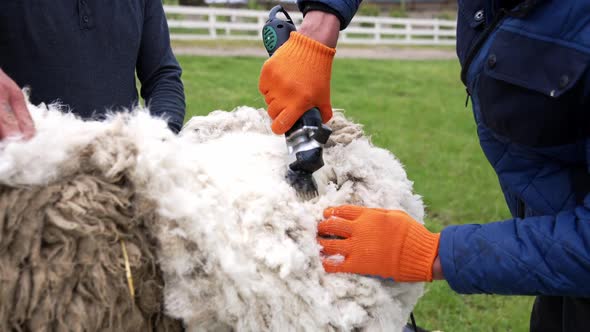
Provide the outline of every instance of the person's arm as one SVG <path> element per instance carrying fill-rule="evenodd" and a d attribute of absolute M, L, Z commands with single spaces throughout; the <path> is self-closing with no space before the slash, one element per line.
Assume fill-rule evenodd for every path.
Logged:
<path fill-rule="evenodd" d="M 330 84 L 333 58 L 340 30 L 346 27 L 358 8 L 360 1 L 337 1 L 299 1 L 298 5 L 305 15 L 298 32 L 292 32 L 288 41 L 277 50 L 271 58 L 266 61 L 262 68 L 259 83 L 259 90 L 264 97 L 268 106 L 267 111 L 273 121 L 272 126 L 273 133 L 282 134 L 289 130 L 298 119 L 308 110 L 314 107 L 318 108 L 325 123 L 332 117 L 332 110 L 330 98 Z"/>
<path fill-rule="evenodd" d="M 298 32 L 292 32 L 289 38 L 264 64 L 261 71 L 259 82 L 259 91 L 263 95 L 268 106 L 267 111 L 273 121 L 271 127 L 274 133 L 282 134 L 289 130 L 298 119 L 308 110 L 314 107 L 318 108 L 325 123 L 332 117 L 332 110 L 330 98 L 330 84 L 332 64 L 340 26 L 339 20 L 333 14 L 316 11 L 307 14 Z"/>
<path fill-rule="evenodd" d="M 440 261 L 440 257 L 437 255 L 433 264 L 432 271 L 433 280 L 443 280 L 445 279 L 443 270 L 442 269 L 442 265 Z"/>
<path fill-rule="evenodd" d="M 141 95 L 152 114 L 165 118 L 168 122 L 170 129 L 177 133 L 183 125 L 185 111 L 185 100 L 183 84 L 181 80 L 182 70 L 173 53 L 170 44 L 168 27 L 161 0 L 146 0 L 144 14 L 144 21 L 141 44 L 137 61 L 137 74 L 141 84 Z"/>
<path fill-rule="evenodd" d="M 439 255 L 445 278 L 454 291 L 466 294 L 479 293 L 526 295 L 572 296 L 583 297 L 590 297 L 590 219 L 590 201 L 588 196 L 584 206 L 579 206 L 574 210 L 560 213 L 556 216 L 538 216 L 480 225 L 471 225 L 451 226 L 442 231 Z"/>
<path fill-rule="evenodd" d="M 346 205 L 327 209 L 324 212 L 325 220 L 318 224 L 318 241 L 322 248 L 322 253 L 326 256 L 323 260 L 324 269 L 328 272 L 340 272 L 355 273 L 370 276 L 375 276 L 385 279 L 392 279 L 397 282 L 409 282 L 432 281 L 435 276 L 433 266 L 437 257 L 440 235 L 432 233 L 406 213 L 399 210 L 388 210 Z M 344 256 L 344 260 L 336 260 L 332 258 L 336 255 Z"/>
<path fill-rule="evenodd" d="M 26 139 L 31 138 L 35 132 L 35 127 L 25 101 L 24 96 L 17 84 L 0 69 L 0 141 L 10 137 L 20 136 Z"/>
<path fill-rule="evenodd" d="M 339 29 L 344 30 L 348 25 L 357 11 L 362 1 L 363 0 L 298 0 L 297 3 L 299 8 L 303 14 L 305 19 L 310 11 L 319 11 L 332 14 L 339 19 Z"/>
<path fill-rule="evenodd" d="M 325 45 L 331 48 L 335 48 L 337 44 L 340 28 L 340 21 L 336 16 L 330 13 L 319 11 L 310 11 L 304 18 L 299 30 L 300 33 Z"/>
<path fill-rule="evenodd" d="M 445 279 L 454 291 L 465 294 L 484 293 L 491 294 L 567 296 L 590 297 L 590 198 L 589 194 L 583 206 L 578 206 L 575 210 L 562 212 L 556 216 L 540 216 L 483 224 L 448 226 L 440 235 L 431 233 L 403 212 L 357 207 L 341 207 L 328 209 L 325 213 L 326 220 L 318 225 L 319 242 L 325 255 L 344 255 L 344 262 L 326 259 L 322 262 L 327 272 L 344 272 L 391 278 L 395 281 L 426 281 Z"/>

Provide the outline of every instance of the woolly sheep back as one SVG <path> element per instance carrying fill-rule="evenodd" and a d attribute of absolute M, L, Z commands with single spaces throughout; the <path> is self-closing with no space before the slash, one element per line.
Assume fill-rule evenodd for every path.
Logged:
<path fill-rule="evenodd" d="M 181 327 L 175 319 L 182 319 L 188 331 L 230 329 L 242 331 L 277 330 L 351 330 L 388 331 L 401 329 L 423 289 L 422 284 L 397 284 L 354 275 L 324 273 L 315 234 L 324 207 L 346 203 L 402 209 L 421 221 L 425 212 L 420 197 L 412 193 L 412 185 L 398 160 L 390 152 L 373 146 L 360 127 L 337 112 L 330 124 L 335 131 L 325 148 L 325 165 L 316 175 L 321 196 L 311 201 L 301 201 L 283 179 L 288 161 L 283 137 L 271 134 L 265 111 L 245 107 L 190 119 L 178 137 L 169 132 L 164 121 L 150 117 L 144 109 L 111 117 L 104 122 L 82 121 L 43 105 L 30 107 L 39 132 L 30 142 L 9 142 L 0 147 L 0 209 L 6 207 L 0 243 L 0 279 L 1 287 L 0 322 L 8 322 L 5 327 L 49 329 L 77 317 L 80 330 L 115 330 L 143 326 L 153 329 L 175 330 Z M 135 301 L 130 301 L 120 240 L 126 241 L 136 288 Z M 49 276 L 64 261 L 59 285 Z M 46 272 L 35 274 L 27 271 L 41 265 Z M 17 284 L 31 284 L 30 290 L 17 290 Z M 69 288 L 70 296 L 60 296 L 62 288 Z M 65 249 L 56 249 L 57 238 Z"/>

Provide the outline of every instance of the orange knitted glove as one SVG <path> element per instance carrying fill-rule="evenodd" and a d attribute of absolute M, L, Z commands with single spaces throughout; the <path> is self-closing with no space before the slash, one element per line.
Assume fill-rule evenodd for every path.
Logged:
<path fill-rule="evenodd" d="M 289 130 L 300 117 L 308 110 L 314 107 L 319 109 L 324 123 L 332 117 L 332 110 L 330 102 L 330 85 L 332 61 L 335 54 L 335 49 L 328 47 L 321 43 L 296 32 L 291 32 L 290 37 L 265 63 L 262 68 L 259 83 L 259 90 L 264 95 L 268 108 L 268 114 L 273 120 L 272 129 L 275 134 L 282 134 Z"/>
<path fill-rule="evenodd" d="M 405 282 L 432 281 L 432 267 L 438 252 L 440 234 L 433 234 L 403 211 L 375 209 L 347 205 L 338 207 L 325 209 L 324 214 L 325 220 L 318 225 L 319 242 L 323 247 L 323 253 L 330 256 L 339 254 L 344 256 L 344 261 L 340 263 L 330 258 L 322 260 L 326 272 L 346 272 L 392 279 L 399 282 Z M 326 236 L 336 236 L 344 239 L 325 239 Z"/>

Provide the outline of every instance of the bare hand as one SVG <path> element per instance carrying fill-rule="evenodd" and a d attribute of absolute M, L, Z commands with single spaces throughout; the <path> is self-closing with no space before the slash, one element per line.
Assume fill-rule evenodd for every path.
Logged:
<path fill-rule="evenodd" d="M 19 136 L 28 139 L 34 135 L 35 129 L 32 119 L 27 107 L 23 94 L 15 82 L 0 69 L 0 142 L 8 137 Z"/>

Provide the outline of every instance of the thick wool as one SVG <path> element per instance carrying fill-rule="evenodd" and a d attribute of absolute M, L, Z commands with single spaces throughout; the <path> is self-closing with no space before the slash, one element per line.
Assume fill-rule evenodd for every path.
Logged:
<path fill-rule="evenodd" d="M 424 285 L 406 284 L 347 274 L 326 274 L 322 269 L 315 232 L 324 207 L 348 203 L 404 210 L 420 221 L 423 217 L 423 206 L 398 160 L 390 152 L 373 146 L 360 128 L 337 113 L 329 125 L 335 130 L 323 153 L 326 164 L 316 175 L 320 196 L 312 201 L 301 201 L 284 179 L 288 160 L 283 136 L 272 135 L 265 112 L 244 107 L 231 112 L 213 112 L 209 116 L 192 118 L 178 137 L 169 132 L 164 122 L 139 109 L 130 115 L 117 115 L 103 123 L 85 122 L 44 107 L 31 107 L 39 134 L 29 142 L 10 142 L 0 147 L 0 210 L 5 212 L 0 240 L 1 277 L 0 322 L 10 328 L 42 330 L 70 326 L 74 316 L 80 330 L 144 330 L 148 328 L 177 329 L 173 319 L 162 315 L 162 276 L 165 314 L 183 321 L 188 331 L 215 330 L 259 331 L 264 330 L 355 330 L 384 331 L 401 330 Z M 129 294 L 119 239 L 125 239 L 136 290 L 134 300 Z"/>
<path fill-rule="evenodd" d="M 126 133 L 126 127 L 121 118 L 107 124 L 85 123 L 70 116 L 31 106 L 38 131 L 37 137 L 26 143 L 10 142 L 0 147 L 0 331 L 182 331 L 182 324 L 163 314 L 163 281 L 156 260 L 156 241 L 146 229 L 147 225 L 157 221 L 156 205 L 138 196 L 129 175 L 135 169 L 138 151 L 134 143 Z M 127 281 L 122 243 L 125 247 L 134 283 L 135 298 L 131 296 Z"/>

